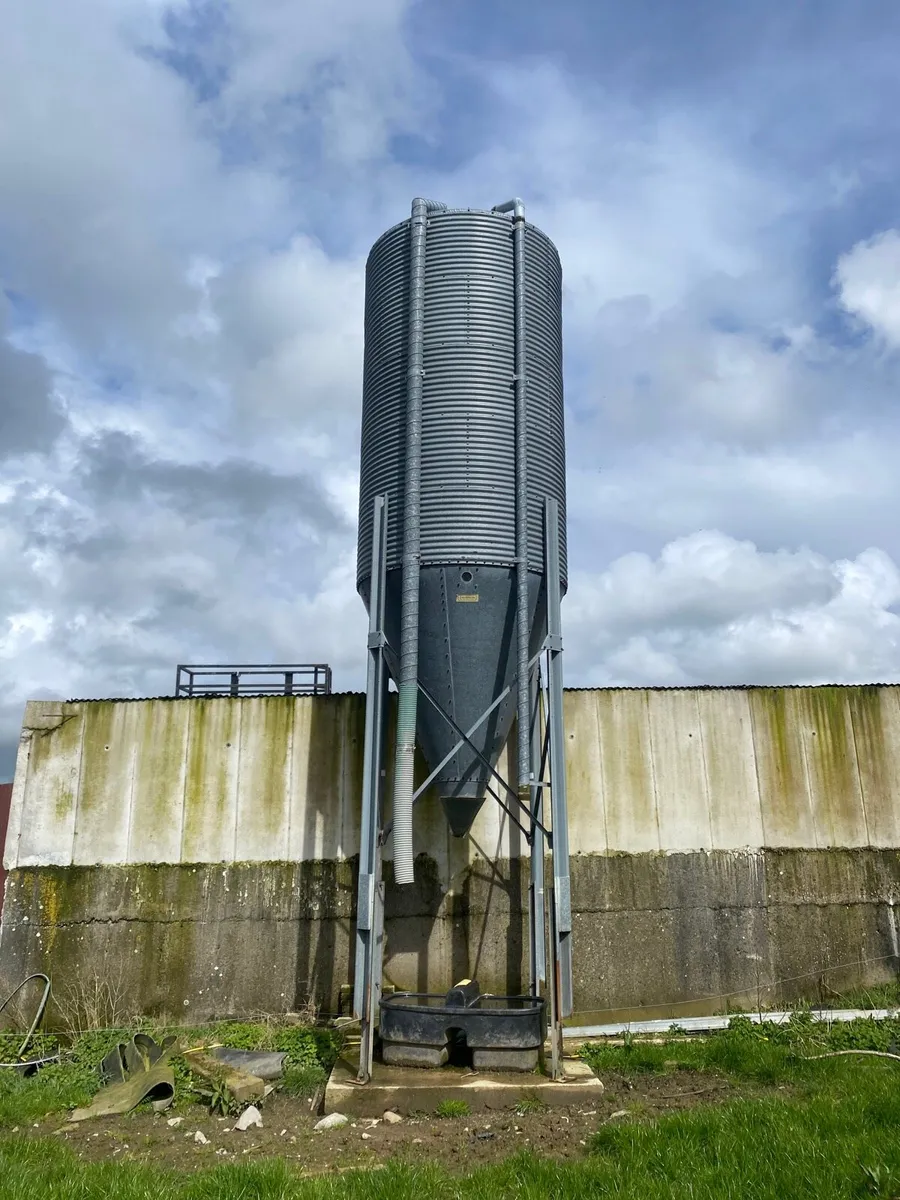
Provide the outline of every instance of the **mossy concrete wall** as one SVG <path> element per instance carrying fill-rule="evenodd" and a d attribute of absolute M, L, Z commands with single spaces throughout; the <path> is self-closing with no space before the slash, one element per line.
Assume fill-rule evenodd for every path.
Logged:
<path fill-rule="evenodd" d="M 364 697 L 328 697 L 73 703 L 33 702 L 26 711 L 6 844 L 7 886 L 0 936 L 0 991 L 34 969 L 49 968 L 60 987 L 79 976 L 114 978 L 128 1006 L 191 1016 L 292 1009 L 310 998 L 336 1012 L 342 985 L 350 981 L 358 844 Z M 567 691 L 566 719 L 575 932 L 575 996 L 579 1012 L 703 1013 L 724 1005 L 811 997 L 895 976 L 900 952 L 895 905 L 900 899 L 900 688 L 849 688 Z M 386 976 L 396 987 L 440 991 L 461 975 L 475 975 L 486 990 L 518 991 L 527 979 L 524 927 L 528 865 L 521 836 L 489 801 L 466 841 L 452 839 L 434 796 L 416 808 L 417 883 L 401 890 L 388 886 Z"/>
<path fill-rule="evenodd" d="M 5 844 L 11 799 L 12 785 L 8 783 L 0 784 L 0 848 Z M 0 855 L 0 918 L 2 918 L 3 901 L 6 873 L 2 863 L 2 855 Z"/>

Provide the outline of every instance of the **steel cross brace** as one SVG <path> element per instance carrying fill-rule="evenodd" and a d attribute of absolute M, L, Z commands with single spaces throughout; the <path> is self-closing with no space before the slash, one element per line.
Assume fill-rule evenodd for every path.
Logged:
<path fill-rule="evenodd" d="M 460 739 L 468 746 L 487 769 L 495 782 L 514 800 L 526 818 L 535 819 L 529 805 L 523 803 L 514 789 L 508 784 L 491 764 L 487 757 L 471 740 L 444 710 L 439 703 L 423 685 L 419 682 L 419 690 L 451 727 Z M 526 835 L 530 842 L 530 833 L 520 822 L 512 810 L 501 801 L 499 796 L 488 788 L 488 792 Z M 539 827 L 546 836 L 550 837 L 551 833 L 541 823 Z M 491 710 L 489 709 L 480 719 L 478 725 L 483 721 Z"/>

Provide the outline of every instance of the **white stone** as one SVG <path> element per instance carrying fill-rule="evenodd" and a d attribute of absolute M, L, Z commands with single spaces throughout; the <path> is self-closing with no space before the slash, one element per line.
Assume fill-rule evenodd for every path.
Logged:
<path fill-rule="evenodd" d="M 331 1113 L 319 1120 L 314 1127 L 314 1131 L 321 1131 L 340 1128 L 348 1124 L 350 1120 L 345 1115 L 338 1113 Z"/>
<path fill-rule="evenodd" d="M 386 1110 L 383 1115 L 383 1120 L 389 1124 L 396 1124 L 403 1121 L 403 1117 L 399 1114 L 390 1110 Z"/>
<path fill-rule="evenodd" d="M 262 1128 L 262 1118 L 257 1106 L 250 1105 L 240 1116 L 234 1126 L 234 1130 L 245 1131 L 254 1126 Z"/>
<path fill-rule="evenodd" d="M 194 1142 L 201 1145 L 205 1145 L 209 1143 L 209 1140 L 201 1130 L 197 1130 L 194 1134 Z"/>

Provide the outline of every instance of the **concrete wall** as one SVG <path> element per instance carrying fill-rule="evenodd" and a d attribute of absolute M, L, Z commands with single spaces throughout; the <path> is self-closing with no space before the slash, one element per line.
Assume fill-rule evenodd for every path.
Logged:
<path fill-rule="evenodd" d="M 134 1005 L 190 1016 L 294 1008 L 311 995 L 332 1012 L 351 970 L 364 706 L 363 696 L 29 704 L 23 729 L 5 855 L 9 875 L 0 938 L 0 987 L 45 964 L 59 981 L 94 972 L 115 976 Z M 703 1012 L 731 1003 L 785 1000 L 892 978 L 900 955 L 895 905 L 900 894 L 900 687 L 572 691 L 565 694 L 575 937 L 576 1008 L 581 1012 Z M 434 797 L 416 809 L 417 884 L 389 890 L 386 977 L 398 987 L 440 991 L 461 974 L 475 975 L 486 990 L 518 991 L 527 979 L 524 927 L 528 867 L 521 836 L 488 801 L 467 841 L 452 840 Z"/>
<path fill-rule="evenodd" d="M 12 789 L 12 784 L 6 783 L 0 783 L 0 847 L 4 846 L 7 831 Z M 3 901 L 6 873 L 0 858 L 0 918 L 2 918 Z"/>

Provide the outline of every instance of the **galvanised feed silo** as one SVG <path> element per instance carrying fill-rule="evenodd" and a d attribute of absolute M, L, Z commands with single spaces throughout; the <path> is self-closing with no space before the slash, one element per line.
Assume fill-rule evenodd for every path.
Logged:
<path fill-rule="evenodd" d="M 394 802 L 394 862 L 397 881 L 411 881 L 411 835 L 408 819 L 415 738 L 432 769 L 443 761 L 459 739 L 433 705 L 417 702 L 417 680 L 435 696 L 460 728 L 467 731 L 540 646 L 546 631 L 546 614 L 539 602 L 544 566 L 544 500 L 549 495 L 559 503 L 562 584 L 565 588 L 565 484 L 560 259 L 552 242 L 519 212 L 457 210 L 420 200 L 410 218 L 383 234 L 372 248 L 367 264 L 358 565 L 358 591 L 369 602 L 374 497 L 388 496 L 386 634 L 399 655 L 399 719 Z M 473 750 L 465 746 L 444 763 L 436 781 L 453 834 L 466 834 L 483 800 L 489 771 Z M 493 765 L 510 734 L 518 697 L 513 691 L 472 738 Z M 523 732 L 528 737 L 526 665 Z M 517 629 L 517 600 L 522 598 L 525 620 Z M 528 766 L 527 739 L 519 758 Z"/>
<path fill-rule="evenodd" d="M 464 1031 L 487 1057 L 537 1053 L 534 1043 L 525 1047 L 522 1019 L 535 1031 L 549 1010 L 553 1076 L 562 1075 L 562 1018 L 572 1011 L 571 917 L 562 692 L 560 603 L 566 581 L 565 484 L 560 261 L 551 240 L 526 220 L 520 199 L 487 211 L 463 210 L 417 198 L 409 218 L 375 242 L 367 263 L 358 570 L 358 588 L 369 610 L 368 670 L 353 1007 L 361 1023 L 359 1081 L 371 1078 L 376 1027 L 382 1014 L 382 1042 L 406 1060 L 440 1059 L 446 1047 L 429 1043 L 446 1027 Z M 392 834 L 395 883 L 413 883 L 412 805 L 431 783 L 437 787 L 453 834 L 465 836 L 487 794 L 523 832 L 530 850 L 529 923 L 530 994 L 481 1000 L 472 979 L 450 988 L 444 1005 L 406 993 L 381 1000 L 384 924 L 383 845 Z M 399 690 L 393 797 L 388 821 L 383 803 L 386 708 L 389 677 Z M 517 716 L 516 779 L 502 779 L 495 766 Z M 414 788 L 413 761 L 417 741 L 429 765 L 429 778 Z M 545 898 L 545 854 L 552 853 L 552 884 Z"/>

